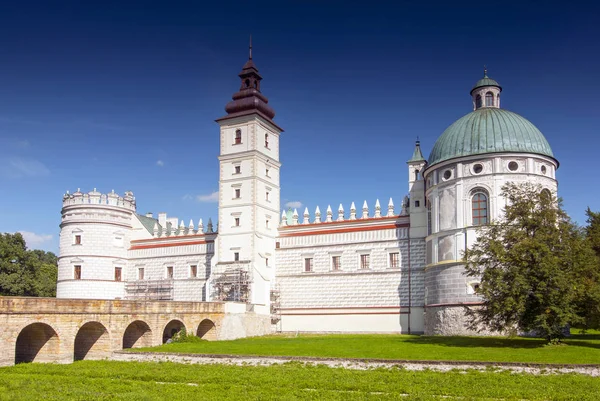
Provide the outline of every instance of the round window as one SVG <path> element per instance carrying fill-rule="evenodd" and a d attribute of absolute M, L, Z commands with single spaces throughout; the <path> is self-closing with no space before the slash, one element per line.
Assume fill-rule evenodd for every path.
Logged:
<path fill-rule="evenodd" d="M 510 161 L 508 165 L 508 169 L 511 171 L 517 171 L 519 166 L 517 162 L 513 161 Z"/>
<path fill-rule="evenodd" d="M 545 175 L 547 171 L 547 170 L 546 166 L 542 166 L 541 169 L 541 173 Z"/>
<path fill-rule="evenodd" d="M 473 166 L 473 172 L 476 174 L 480 174 L 483 170 L 483 165 L 478 163 Z"/>
<path fill-rule="evenodd" d="M 452 173 L 451 170 L 447 170 L 446 171 L 445 170 L 443 174 L 443 178 L 444 180 L 448 180 L 452 177 Z"/>

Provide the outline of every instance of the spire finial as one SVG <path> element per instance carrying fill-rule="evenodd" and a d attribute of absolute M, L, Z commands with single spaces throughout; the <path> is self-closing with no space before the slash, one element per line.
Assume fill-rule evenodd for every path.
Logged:
<path fill-rule="evenodd" d="M 485 64 L 484 67 L 484 78 L 487 77 L 487 68 Z"/>
<path fill-rule="evenodd" d="M 252 35 L 250 35 L 249 48 L 249 60 L 252 60 Z"/>

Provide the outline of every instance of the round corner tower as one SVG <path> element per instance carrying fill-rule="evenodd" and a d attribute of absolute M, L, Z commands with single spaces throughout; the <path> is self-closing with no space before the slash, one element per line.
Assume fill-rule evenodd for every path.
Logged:
<path fill-rule="evenodd" d="M 57 291 L 57 298 L 117 299 L 125 297 L 124 279 L 126 275 L 127 263 L 127 252 L 132 226 L 132 219 L 136 211 L 136 203 L 132 192 L 128 192 L 122 197 L 114 193 L 103 194 L 94 190 L 88 193 L 82 193 L 79 189 L 74 194 L 64 194 L 61 215 Z"/>
<path fill-rule="evenodd" d="M 446 335 L 475 334 L 467 329 L 464 306 L 469 305 L 475 306 L 482 301 L 476 294 L 479 283 L 477 279 L 465 275 L 463 252 L 475 242 L 478 228 L 501 216 L 506 202 L 501 194 L 503 185 L 508 182 L 533 182 L 555 193 L 557 189 L 556 172 L 558 164 L 545 137 L 531 122 L 519 115 L 499 107 L 501 87 L 496 81 L 488 77 L 487 70 L 471 91 L 474 110 L 448 127 L 435 143 L 424 171 L 427 218 L 424 332 L 429 335 Z"/>

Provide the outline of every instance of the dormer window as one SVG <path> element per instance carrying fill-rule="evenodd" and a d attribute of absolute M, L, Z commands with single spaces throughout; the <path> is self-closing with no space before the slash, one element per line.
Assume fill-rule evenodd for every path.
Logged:
<path fill-rule="evenodd" d="M 234 144 L 241 144 L 242 142 L 242 136 L 241 129 L 240 131 L 239 129 L 235 131 L 235 135 Z"/>
<path fill-rule="evenodd" d="M 493 107 L 494 105 L 494 96 L 492 92 L 487 92 L 485 96 L 486 106 L 487 107 Z"/>

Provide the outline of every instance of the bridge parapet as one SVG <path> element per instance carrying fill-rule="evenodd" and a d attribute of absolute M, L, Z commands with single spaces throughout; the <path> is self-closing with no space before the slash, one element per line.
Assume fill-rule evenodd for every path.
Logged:
<path fill-rule="evenodd" d="M 0 323 L 4 329 L 0 331 L 0 367 L 22 362 L 48 362 L 69 363 L 75 360 L 111 358 L 112 352 L 126 348 L 148 347 L 163 344 L 177 332 L 185 328 L 187 332 L 208 340 L 220 340 L 268 334 L 270 330 L 268 317 L 249 312 L 246 304 L 229 302 L 198 302 L 69 299 L 22 297 L 0 297 Z"/>

